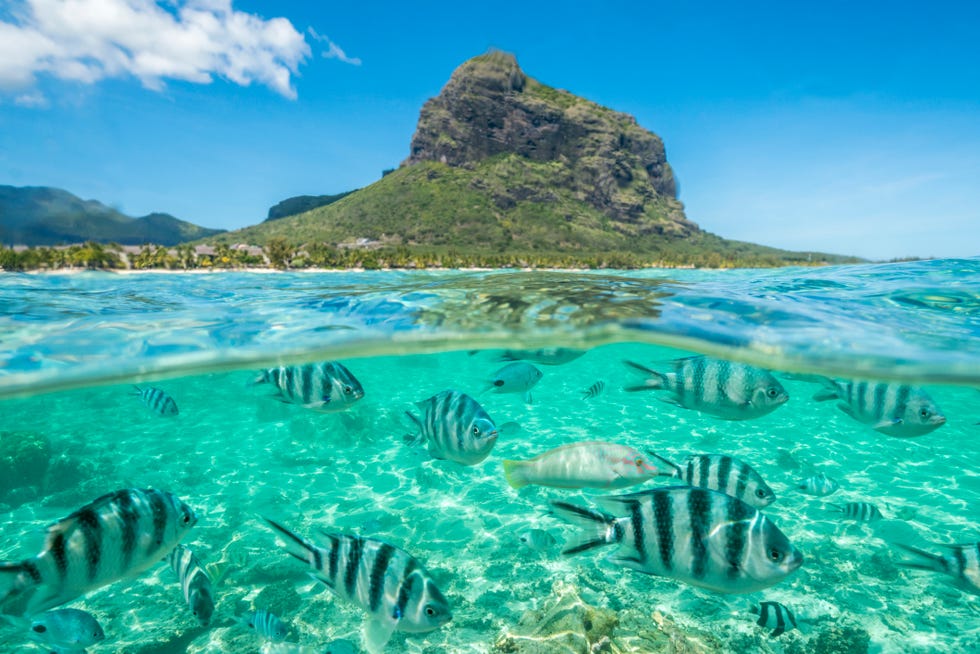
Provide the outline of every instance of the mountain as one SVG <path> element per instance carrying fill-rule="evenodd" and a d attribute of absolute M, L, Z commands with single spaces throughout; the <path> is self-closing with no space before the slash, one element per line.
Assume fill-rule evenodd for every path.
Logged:
<path fill-rule="evenodd" d="M 136 245 L 151 243 L 169 246 L 222 233 L 224 230 L 202 228 L 164 213 L 154 213 L 138 218 L 130 217 L 97 201 L 81 199 L 65 190 L 47 187 L 17 187 L 0 185 L 0 244 L 13 245 L 53 245 L 94 241 L 104 243 L 114 242 L 124 245 Z"/>
<path fill-rule="evenodd" d="M 213 242 L 265 244 L 277 238 L 295 246 L 325 244 L 422 254 L 463 253 L 497 261 L 497 257 L 532 257 L 539 261 L 585 261 L 604 254 L 628 255 L 632 260 L 689 263 L 761 265 L 822 260 L 840 261 L 844 258 L 812 253 L 794 253 L 721 238 L 703 231 L 685 216 L 662 140 L 629 116 L 527 77 L 511 54 L 490 52 L 464 62 L 453 73 L 439 95 L 424 103 L 406 161 L 376 182 L 325 206 L 209 239 Z"/>
<path fill-rule="evenodd" d="M 348 191 L 333 195 L 322 195 L 316 196 L 304 195 L 291 197 L 278 203 L 269 209 L 266 222 L 276 220 L 293 215 L 306 212 L 316 208 L 330 204 L 345 197 L 355 191 Z"/>

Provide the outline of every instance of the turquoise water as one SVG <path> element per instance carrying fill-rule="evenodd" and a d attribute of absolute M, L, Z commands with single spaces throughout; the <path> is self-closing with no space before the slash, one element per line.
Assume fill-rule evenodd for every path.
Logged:
<path fill-rule="evenodd" d="M 169 489 L 196 509 L 202 518 L 183 542 L 224 578 L 216 587 L 216 618 L 204 629 L 190 614 L 171 570 L 162 564 L 137 577 L 93 592 L 69 604 L 95 614 L 109 638 L 89 652 L 258 652 L 264 644 L 234 616 L 268 607 L 291 625 L 290 641 L 319 649 L 337 638 L 359 642 L 364 611 L 335 599 L 290 559 L 259 516 L 271 516 L 304 536 L 322 528 L 381 538 L 410 552 L 426 565 L 453 605 L 453 622 L 428 634 L 395 633 L 386 652 L 688 651 L 693 652 L 980 652 L 980 597 L 956 589 L 948 576 L 896 566 L 906 558 L 893 541 L 939 551 L 934 544 L 980 541 L 980 259 L 814 269 L 608 272 L 451 272 L 0 275 L 0 448 L 33 437 L 49 443 L 47 471 L 0 492 L 0 559 L 15 560 L 37 553 L 43 527 L 108 491 L 131 486 Z M 678 462 L 691 453 L 728 453 L 749 462 L 775 490 L 778 500 L 763 510 L 806 556 L 801 570 L 763 592 L 724 596 L 618 567 L 604 560 L 613 547 L 563 558 L 560 544 L 539 551 L 521 544 L 520 535 L 535 527 L 567 541 L 577 530 L 547 514 L 548 501 L 559 498 L 591 506 L 592 491 L 508 487 L 502 476 L 502 459 L 526 459 L 561 444 L 599 439 L 651 450 Z M 621 363 L 626 358 L 663 371 L 667 361 L 696 352 L 781 371 L 912 383 L 922 386 L 944 410 L 946 425 L 912 440 L 888 437 L 811 398 L 819 386 L 779 376 L 791 399 L 759 419 L 731 422 L 659 401 L 657 393 L 623 391 L 639 379 Z M 415 403 L 450 388 L 474 395 L 498 424 L 514 422 L 485 461 L 472 467 L 435 459 L 403 438 L 413 429 L 403 416 Z M 362 383 L 366 396 L 346 411 L 325 414 L 277 401 L 269 386 L 251 384 L 264 366 L 323 360 L 341 360 Z M 577 347 L 587 353 L 563 365 L 546 366 L 529 405 L 517 394 L 483 393 L 504 348 Z M 791 608 L 806 628 L 773 639 L 755 623 L 748 606 L 773 599 Z M 132 385 L 150 383 L 172 395 L 181 411 L 174 419 L 154 415 L 132 392 Z M 845 520 L 829 504 L 873 500 L 887 519 L 866 525 Z M 794 486 L 817 471 L 839 480 L 840 491 L 823 499 L 803 494 Z M 0 632 L 2 651 L 41 652 L 13 628 Z M 598 380 L 605 391 L 589 400 L 582 393 Z M 665 477 L 629 490 L 670 485 Z"/>

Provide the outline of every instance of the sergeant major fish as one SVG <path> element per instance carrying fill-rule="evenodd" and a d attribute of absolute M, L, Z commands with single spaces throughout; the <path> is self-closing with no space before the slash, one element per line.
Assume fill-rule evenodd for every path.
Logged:
<path fill-rule="evenodd" d="M 543 374 L 537 367 L 525 362 L 514 362 L 503 367 L 495 373 L 489 381 L 489 389 L 496 393 L 520 393 L 526 403 L 530 404 L 532 400 L 530 391 L 540 380 Z"/>
<path fill-rule="evenodd" d="M 169 492 L 152 489 L 123 489 L 104 495 L 64 518 L 48 526 L 43 547 L 37 555 L 22 561 L 0 563 L 0 612 L 16 615 L 32 615 L 66 603 L 90 591 L 144 571 L 164 558 L 196 524 L 197 518 L 191 507 Z"/>
<path fill-rule="evenodd" d="M 757 607 L 753 605 L 752 609 L 752 613 L 759 616 L 756 624 L 766 629 L 772 630 L 769 636 L 774 638 L 779 636 L 789 630 L 798 629 L 797 621 L 792 611 L 780 603 L 773 601 L 762 601 Z"/>
<path fill-rule="evenodd" d="M 895 437 L 914 437 L 926 434 L 944 425 L 946 420 L 937 404 L 923 389 L 904 384 L 861 381 L 837 381 L 826 378 L 819 378 L 826 388 L 813 396 L 815 401 L 839 400 L 837 405 L 840 410 L 857 421 L 869 425 L 878 432 Z"/>
<path fill-rule="evenodd" d="M 320 547 L 266 517 L 268 523 L 286 544 L 288 554 L 312 567 L 311 576 L 322 583 L 342 599 L 352 602 L 368 613 L 364 634 L 365 647 L 370 654 L 381 652 L 394 631 L 421 633 L 435 630 L 451 621 L 452 615 L 448 601 L 420 562 L 406 552 L 383 541 L 351 535 L 321 532 L 326 544 Z"/>
<path fill-rule="evenodd" d="M 874 504 L 867 502 L 851 502 L 842 505 L 832 504 L 831 506 L 836 510 L 841 512 L 845 518 L 861 522 L 871 522 L 883 519 L 883 516 L 879 510 Z"/>
<path fill-rule="evenodd" d="M 593 399 L 602 393 L 605 387 L 605 381 L 599 380 L 592 384 L 589 388 L 583 391 L 582 398 L 583 400 L 588 399 Z"/>
<path fill-rule="evenodd" d="M 564 445 L 547 451 L 528 460 L 503 460 L 504 477 L 511 487 L 518 489 L 528 485 L 540 485 L 558 488 L 577 489 L 583 488 L 618 489 L 641 483 L 662 473 L 656 466 L 650 464 L 648 456 L 630 447 L 609 442 L 588 441 Z"/>
<path fill-rule="evenodd" d="M 899 547 L 915 555 L 917 559 L 913 561 L 901 561 L 897 564 L 909 568 L 936 571 L 951 576 L 956 586 L 965 591 L 980 596 L 980 542 L 975 543 L 948 545 L 942 544 L 938 546 L 945 549 L 947 553 L 939 554 L 934 554 L 911 546 L 895 543 Z"/>
<path fill-rule="evenodd" d="M 716 491 L 691 487 L 671 487 L 615 496 L 597 496 L 594 501 L 611 510 L 627 512 L 624 518 L 564 502 L 554 500 L 551 504 L 559 516 L 586 528 L 579 538 L 564 549 L 563 554 L 569 555 L 610 544 L 617 544 L 618 548 L 608 558 L 611 562 L 643 573 L 662 576 L 721 593 L 748 593 L 757 591 L 779 582 L 801 566 L 804 557 L 768 518 L 743 501 Z"/>
<path fill-rule="evenodd" d="M 195 617 L 199 620 L 201 624 L 207 626 L 214 611 L 214 602 L 211 581 L 209 576 L 191 549 L 179 544 L 167 555 L 167 561 L 180 580 L 181 586 L 185 600 Z"/>
<path fill-rule="evenodd" d="M 277 616 L 271 612 L 265 609 L 258 609 L 243 616 L 241 622 L 246 626 L 255 630 L 258 635 L 273 642 L 280 642 L 284 641 L 288 634 L 288 626 Z"/>
<path fill-rule="evenodd" d="M 67 608 L 45 612 L 31 617 L 30 634 L 31 639 L 57 651 L 68 652 L 78 652 L 89 646 L 97 644 L 105 639 L 104 630 L 95 617 L 84 611 L 72 608 Z"/>
<path fill-rule="evenodd" d="M 332 361 L 291 366 L 282 366 L 266 369 L 255 379 L 255 383 L 269 383 L 276 387 L 283 401 L 298 404 L 311 409 L 324 412 L 334 412 L 346 409 L 365 396 L 364 390 L 361 384 L 347 368 L 340 363 Z"/>
<path fill-rule="evenodd" d="M 776 500 L 776 495 L 760 475 L 752 467 L 740 460 L 727 455 L 711 454 L 698 454 L 688 456 L 683 466 L 679 466 L 658 455 L 653 455 L 674 469 L 674 476 L 681 479 L 689 485 L 718 491 L 739 499 L 757 508 L 763 508 Z"/>
<path fill-rule="evenodd" d="M 462 392 L 446 390 L 416 404 L 423 413 L 421 419 L 411 413 L 405 412 L 419 429 L 418 439 L 428 443 L 428 449 L 432 457 L 454 461 L 463 465 L 474 465 L 486 459 L 497 441 L 498 431 L 494 422 L 477 401 Z"/>
<path fill-rule="evenodd" d="M 175 401 L 171 396 L 161 389 L 154 387 L 144 387 L 134 386 L 134 395 L 139 396 L 147 407 L 155 413 L 161 416 L 175 416 L 179 414 L 179 410 Z"/>
<path fill-rule="evenodd" d="M 701 356 L 693 356 L 673 361 L 673 372 L 662 373 L 631 361 L 623 363 L 649 376 L 643 384 L 626 387 L 626 391 L 667 390 L 672 396 L 661 400 L 684 408 L 696 410 L 727 420 L 743 420 L 761 417 L 773 411 L 790 399 L 782 385 L 768 371 L 744 364 Z"/>
<path fill-rule="evenodd" d="M 835 493 L 839 488 L 839 483 L 835 480 L 829 477 L 823 472 L 799 482 L 797 489 L 806 494 L 819 497 L 823 497 Z"/>

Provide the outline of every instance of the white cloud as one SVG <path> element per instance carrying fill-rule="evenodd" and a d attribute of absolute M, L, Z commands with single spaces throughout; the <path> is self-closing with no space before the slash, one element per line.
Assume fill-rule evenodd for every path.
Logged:
<path fill-rule="evenodd" d="M 319 34 L 311 27 L 307 29 L 315 40 L 326 43 L 328 47 L 327 51 L 322 52 L 323 58 L 335 58 L 345 63 L 359 66 L 362 62 L 360 58 L 354 57 L 350 57 L 335 43 L 327 37 Z"/>
<path fill-rule="evenodd" d="M 19 106 L 34 108 L 43 108 L 48 106 L 48 102 L 45 96 L 40 92 L 31 92 L 19 95 L 14 99 L 14 103 Z"/>
<path fill-rule="evenodd" d="M 24 0 L 11 11 L 13 22 L 0 22 L 0 89 L 14 89 L 32 86 L 40 74 L 89 84 L 110 77 L 135 76 L 149 89 L 161 89 L 167 79 L 209 84 L 215 75 L 245 87 L 253 82 L 264 84 L 288 98 L 297 97 L 291 81 L 300 64 L 310 56 L 310 49 L 303 35 L 285 18 L 266 19 L 233 9 L 229 0 Z"/>

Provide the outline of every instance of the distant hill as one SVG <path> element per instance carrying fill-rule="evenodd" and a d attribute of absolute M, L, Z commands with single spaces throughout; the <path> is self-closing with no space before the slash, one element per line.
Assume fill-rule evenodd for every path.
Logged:
<path fill-rule="evenodd" d="M 277 237 L 295 245 L 320 243 L 391 248 L 422 253 L 456 251 L 485 255 L 570 255 L 583 258 L 602 253 L 627 253 L 653 260 L 683 261 L 708 255 L 746 265 L 847 259 L 830 255 L 791 253 L 766 247 L 728 241 L 703 231 L 685 216 L 683 205 L 676 199 L 676 183 L 660 137 L 638 125 L 635 119 L 564 91 L 547 86 L 524 74 L 513 55 L 493 51 L 462 63 L 439 94 L 423 105 L 408 157 L 400 167 L 368 186 L 322 207 L 232 232 L 207 240 L 228 243 L 244 242 L 262 245 Z"/>
<path fill-rule="evenodd" d="M 328 205 L 346 196 L 355 191 L 349 191 L 331 195 L 322 195 L 316 196 L 304 195 L 288 198 L 278 203 L 269 209 L 266 222 L 280 219 L 289 216 L 305 212 L 319 207 Z"/>
<path fill-rule="evenodd" d="M 115 242 L 124 245 L 136 245 L 151 243 L 169 246 L 218 234 L 224 231 L 200 227 L 165 213 L 154 213 L 138 218 L 130 217 L 95 200 L 83 200 L 62 189 L 47 187 L 17 187 L 0 185 L 0 244 L 37 246 L 76 243 L 91 241 L 103 243 Z"/>

